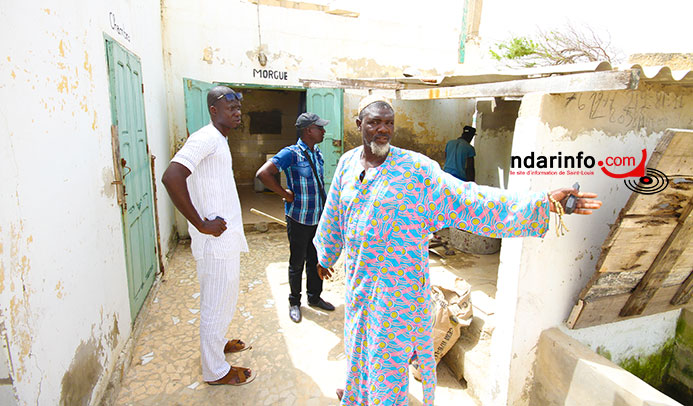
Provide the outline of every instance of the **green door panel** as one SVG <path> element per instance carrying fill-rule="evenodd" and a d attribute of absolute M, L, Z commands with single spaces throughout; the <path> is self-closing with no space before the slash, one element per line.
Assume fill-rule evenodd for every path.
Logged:
<path fill-rule="evenodd" d="M 204 126 L 210 123 L 210 118 L 207 106 L 206 97 L 209 89 L 215 86 L 214 84 L 192 79 L 183 78 L 184 84 L 184 96 L 187 134 L 188 136 Z"/>
<path fill-rule="evenodd" d="M 147 139 L 143 95 L 142 72 L 139 58 L 122 47 L 116 41 L 106 38 L 106 47 L 109 75 L 112 120 L 117 129 L 122 167 L 122 174 L 126 197 L 122 212 L 128 284 L 131 313 L 133 321 L 140 309 L 153 283 L 158 264 L 155 232 L 150 159 Z"/>
<path fill-rule="evenodd" d="M 326 132 L 323 142 L 318 144 L 323 154 L 325 163 L 325 187 L 327 192 L 334 176 L 338 161 L 343 152 L 343 89 L 307 89 L 307 111 L 318 114 L 322 118 L 329 120 L 330 122 L 325 128 Z"/>

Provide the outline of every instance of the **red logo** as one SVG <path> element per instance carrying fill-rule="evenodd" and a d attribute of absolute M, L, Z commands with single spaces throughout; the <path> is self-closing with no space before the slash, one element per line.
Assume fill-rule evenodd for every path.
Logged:
<path fill-rule="evenodd" d="M 603 161 L 598 161 L 598 164 L 603 173 L 610 177 L 615 178 L 638 177 L 640 178 L 645 176 L 645 164 L 647 157 L 647 153 L 646 149 L 642 149 L 642 155 L 641 162 L 632 170 L 626 173 L 622 174 L 616 174 L 611 172 L 604 167 L 605 162 Z M 607 164 L 619 166 L 626 164 L 632 160 L 634 163 L 634 157 L 607 157 L 605 160 Z"/>
<path fill-rule="evenodd" d="M 597 161 L 603 173 L 612 178 L 623 179 L 625 184 L 628 189 L 641 194 L 654 194 L 662 191 L 669 185 L 668 177 L 662 172 L 652 168 L 645 168 L 645 164 L 647 160 L 647 153 L 646 149 L 642 149 L 641 154 L 641 161 L 635 168 L 625 173 L 613 173 L 604 166 L 616 166 L 631 165 L 635 163 L 635 157 L 608 157 L 603 161 Z M 628 179 L 624 178 L 638 178 L 638 180 Z"/>

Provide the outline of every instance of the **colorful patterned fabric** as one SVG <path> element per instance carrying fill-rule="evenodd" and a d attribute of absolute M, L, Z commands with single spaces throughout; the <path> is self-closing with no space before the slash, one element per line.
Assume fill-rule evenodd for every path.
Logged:
<path fill-rule="evenodd" d="M 378 167 L 367 170 L 362 182 L 358 179 L 363 170 L 360 159 L 362 146 L 347 153 L 341 158 L 327 199 L 327 203 L 314 240 L 320 263 L 323 267 L 333 266 L 342 249 L 346 250 L 345 349 L 348 365 L 347 381 L 342 405 L 407 405 L 408 385 L 408 362 L 416 353 L 421 366 L 425 405 L 433 405 L 436 380 L 432 336 L 431 294 L 428 267 L 427 234 L 445 227 L 455 227 L 490 237 L 543 236 L 548 228 L 548 201 L 545 193 L 515 193 L 460 181 L 442 171 L 437 163 L 420 154 L 393 147 L 384 163 Z"/>
<path fill-rule="evenodd" d="M 313 152 L 300 138 L 297 143 L 284 148 L 271 159 L 272 163 L 281 171 L 285 172 L 287 180 L 287 186 L 294 194 L 294 200 L 290 203 L 285 203 L 285 214 L 301 224 L 308 225 L 317 225 L 322 211 L 322 206 L 318 182 L 308 161 L 305 156 L 304 151 L 308 153 L 320 178 L 320 183 L 324 184 L 324 161 L 320 150 L 316 145 Z"/>

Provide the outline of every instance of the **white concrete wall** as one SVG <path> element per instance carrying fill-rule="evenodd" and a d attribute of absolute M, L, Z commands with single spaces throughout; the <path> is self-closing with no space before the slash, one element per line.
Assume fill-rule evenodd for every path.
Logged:
<path fill-rule="evenodd" d="M 449 74 L 456 68 L 464 4 L 456 0 L 436 0 L 425 4 L 412 0 L 401 1 L 396 3 L 360 0 L 332 2 L 333 8 L 343 8 L 360 13 L 357 18 L 334 15 L 323 12 L 291 8 L 302 7 L 298 2 L 288 2 L 286 7 L 267 6 L 264 0 L 260 6 L 244 0 L 234 0 L 214 2 L 192 2 L 184 0 L 164 0 L 162 4 L 163 39 L 169 114 L 173 140 L 168 159 L 173 155 L 176 144 L 182 145 L 186 135 L 183 77 L 210 82 L 221 82 L 278 86 L 301 86 L 300 79 L 333 80 L 339 78 L 385 77 L 400 76 L 405 68 L 413 67 L 428 75 Z M 256 72 L 261 69 L 281 72 L 281 79 L 260 78 Z M 177 215 L 180 235 L 187 235 L 187 226 L 182 216 Z M 267 56 L 267 64 L 263 68 L 258 61 L 259 50 Z"/>
<path fill-rule="evenodd" d="M 487 185 L 506 189 L 509 177 L 510 159 L 515 123 L 517 119 L 520 101 L 512 101 L 494 100 L 496 101 L 477 101 L 477 110 L 476 123 L 477 133 L 473 140 L 476 156 L 474 160 L 475 166 L 475 183 L 482 185 Z"/>
<path fill-rule="evenodd" d="M 404 69 L 411 66 L 429 74 L 451 73 L 456 66 L 463 5 L 456 0 L 438 0 L 425 6 L 427 10 L 445 12 L 435 14 L 435 23 L 426 20 L 410 6 L 422 6 L 419 2 L 410 1 L 398 2 L 396 7 L 363 1 L 345 2 L 349 9 L 361 13 L 357 18 L 333 15 L 322 12 L 253 4 L 242 0 L 194 3 L 182 0 L 165 0 L 163 4 L 163 23 L 164 53 L 167 65 L 167 81 L 170 91 L 169 103 L 172 114 L 172 128 L 178 137 L 185 135 L 185 119 L 182 78 L 186 77 L 210 82 L 214 81 L 277 86 L 301 86 L 300 79 L 334 79 L 342 77 L 383 77 L 401 75 Z M 286 80 L 260 78 L 256 70 L 262 69 L 286 73 Z M 268 57 L 266 66 L 261 66 L 257 57 L 260 50 Z M 258 29 L 263 40 L 260 47 Z"/>
<path fill-rule="evenodd" d="M 669 340 L 674 339 L 677 322 L 681 313 L 681 309 L 671 311 L 597 326 L 580 329 L 569 329 L 564 326 L 559 326 L 562 332 L 574 338 L 594 351 L 603 354 L 608 354 L 614 363 L 619 364 L 631 357 L 645 357 L 655 353 Z"/>
<path fill-rule="evenodd" d="M 166 118 L 159 3 L 129 0 L 101 1 L 57 1 L 15 2 L 0 8 L 2 46 L 0 70 L 0 88 L 4 98 L 0 108 L 0 308 L 7 331 L 14 384 L 20 405 L 37 404 L 80 404 L 103 389 L 104 382 L 130 332 L 131 324 L 120 212 L 115 196 L 110 129 L 111 120 L 104 34 L 108 34 L 140 57 L 142 61 L 149 146 L 158 159 L 157 172 L 161 173 L 168 154 L 168 123 Z M 161 205 L 162 242 L 167 242 L 171 232 L 171 209 Z M 113 29 L 110 13 L 124 32 Z"/>
<path fill-rule="evenodd" d="M 509 188 L 516 190 L 548 190 L 571 185 L 578 180 L 583 190 L 596 192 L 604 203 L 602 208 L 589 217 L 572 216 L 564 219 L 570 231 L 560 238 L 555 235 L 553 214 L 550 229 L 544 239 L 503 240 L 497 295 L 498 320 L 492 343 L 492 367 L 496 369 L 497 381 L 490 386 L 488 395 L 500 404 L 522 405 L 526 403 L 537 342 L 541 331 L 564 323 L 580 292 L 594 272 L 604 239 L 630 194 L 621 180 L 607 177 L 595 166 L 593 175 L 510 175 Z M 689 128 L 693 123 L 693 91 L 680 88 L 641 84 L 639 91 L 585 93 L 573 100 L 572 95 L 527 95 L 523 100 L 513 139 L 513 155 L 524 156 L 533 151 L 537 155 L 555 155 L 559 150 L 564 155 L 575 155 L 580 151 L 599 160 L 611 156 L 640 156 L 640 149 L 646 148 L 650 156 L 665 128 Z M 607 336 L 618 330 L 620 342 L 632 342 L 634 348 L 655 348 L 653 341 L 664 340 L 660 335 L 644 338 L 641 330 L 626 327 L 639 321 L 629 320 L 617 327 L 609 326 L 593 327 L 589 334 L 575 334 L 595 346 L 603 345 L 613 351 L 611 355 L 619 359 L 621 350 L 627 357 L 628 349 L 611 344 Z M 671 329 L 670 317 L 650 318 L 652 329 Z M 611 170 L 622 173 L 631 168 L 624 167 Z M 592 110 L 592 100 L 600 100 Z M 632 109 L 637 101 L 639 109 Z"/>
<path fill-rule="evenodd" d="M 538 345 L 534 380 L 529 402 L 533 405 L 610 406 L 614 405 L 625 406 L 680 406 L 680 403 L 660 392 L 639 378 L 601 356 L 555 327 L 542 333 Z"/>
<path fill-rule="evenodd" d="M 489 60 L 488 48 L 499 42 L 507 40 L 513 36 L 534 36 L 538 27 L 545 31 L 563 28 L 569 21 L 578 29 L 587 25 L 599 32 L 605 40 L 610 40 L 611 44 L 622 51 L 624 57 L 630 54 L 648 52 L 690 52 L 690 27 L 689 16 L 693 10 L 693 3 L 681 0 L 666 0 L 655 3 L 647 0 L 619 1 L 584 0 L 579 2 L 559 2 L 548 0 L 531 0 L 520 2 L 500 0 L 483 0 L 482 14 L 479 32 L 482 49 L 476 54 Z M 476 61 L 468 59 L 470 63 L 478 63 L 478 55 Z"/>

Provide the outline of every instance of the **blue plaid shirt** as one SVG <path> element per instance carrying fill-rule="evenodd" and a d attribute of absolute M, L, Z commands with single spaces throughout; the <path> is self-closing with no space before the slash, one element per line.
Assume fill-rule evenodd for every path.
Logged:
<path fill-rule="evenodd" d="M 315 146 L 312 152 L 300 138 L 296 144 L 285 147 L 270 160 L 281 171 L 285 173 L 288 187 L 294 194 L 294 200 L 290 203 L 285 203 L 285 214 L 301 224 L 308 225 L 317 225 L 323 208 L 320 195 L 319 186 L 310 164 L 307 160 L 304 151 L 309 155 L 320 178 L 320 183 L 324 185 L 324 160 L 319 148 Z"/>

